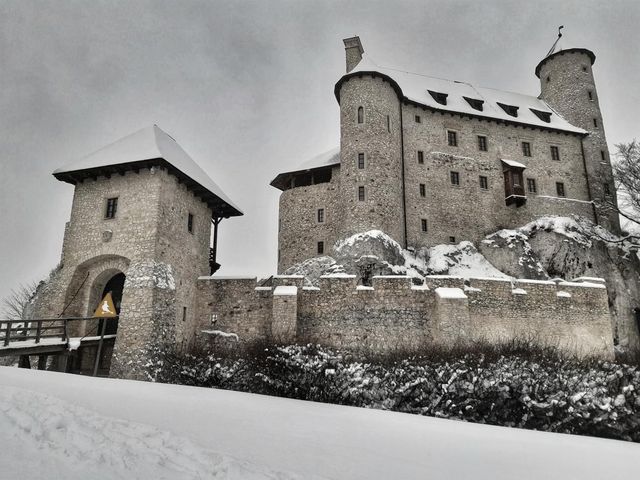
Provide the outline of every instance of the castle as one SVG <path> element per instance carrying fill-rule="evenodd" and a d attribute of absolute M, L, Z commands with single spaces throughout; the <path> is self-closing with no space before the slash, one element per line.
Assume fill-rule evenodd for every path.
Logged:
<path fill-rule="evenodd" d="M 32 317 L 89 317 L 102 297 L 110 291 L 119 315 L 118 324 L 110 327 L 114 340 L 103 356 L 111 375 L 130 378 L 152 378 L 153 358 L 164 349 L 186 350 L 195 344 L 228 339 L 242 343 L 268 339 L 280 342 L 313 341 L 333 346 L 382 351 L 398 348 L 426 348 L 433 343 L 448 344 L 471 339 L 506 339 L 537 334 L 576 354 L 613 355 L 612 323 L 605 284 L 598 278 L 580 278 L 572 282 L 431 277 L 418 286 L 407 276 L 374 276 L 371 285 L 361 285 L 354 275 L 324 275 L 318 287 L 307 286 L 300 275 L 275 275 L 268 284 L 258 284 L 256 278 L 228 278 L 217 276 L 216 245 L 220 221 L 244 214 L 168 134 L 155 125 L 135 133 L 54 172 L 56 179 L 75 185 L 71 217 L 66 227 L 60 266 L 37 292 Z M 560 50 L 547 56 L 535 68 L 543 89 L 540 98 L 497 91 L 379 67 L 366 57 L 358 37 L 345 39 L 347 72 L 334 87 L 340 107 L 341 148 L 318 157 L 296 171 L 279 174 L 271 184 L 283 191 L 280 200 L 278 271 L 327 251 L 337 241 L 359 232 L 381 229 L 405 248 L 412 249 L 465 240 L 477 241 L 501 227 L 518 226 L 546 214 L 577 214 L 616 232 L 619 228 L 616 216 L 599 208 L 597 200 L 616 196 L 592 71 L 595 55 L 587 49 Z M 97 320 L 78 325 L 76 335 L 96 335 Z M 76 358 L 76 369 L 82 369 L 83 358 Z"/>
<path fill-rule="evenodd" d="M 346 71 L 333 88 L 340 107 L 340 147 L 303 164 L 298 170 L 279 174 L 270 184 L 282 191 L 280 202 L 278 271 L 309 258 L 324 254 L 335 241 L 360 232 L 378 228 L 409 249 L 465 240 L 477 241 L 497 229 L 520 226 L 540 216 L 578 214 L 614 231 L 619 231 L 617 214 L 597 208 L 598 204 L 615 196 L 611 166 L 593 73 L 594 53 L 584 48 L 561 49 L 541 60 L 535 69 L 541 85 L 540 97 L 504 92 L 378 66 L 367 57 L 359 37 L 345 39 Z"/>

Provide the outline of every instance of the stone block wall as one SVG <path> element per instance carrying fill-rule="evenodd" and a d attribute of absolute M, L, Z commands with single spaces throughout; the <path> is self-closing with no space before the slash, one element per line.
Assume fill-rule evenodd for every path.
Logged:
<path fill-rule="evenodd" d="M 201 330 L 212 329 L 208 319 L 215 315 L 215 328 L 226 334 L 237 334 L 241 343 L 265 340 L 287 343 L 291 341 L 316 343 L 338 348 L 348 348 L 373 353 L 401 350 L 407 351 L 424 350 L 435 344 L 453 345 L 471 341 L 498 343 L 514 340 L 529 340 L 542 346 L 555 346 L 569 353 L 582 356 L 591 354 L 610 359 L 613 354 L 613 340 L 606 288 L 602 283 L 585 282 L 581 283 L 521 280 L 467 279 L 452 277 L 427 277 L 425 285 L 413 285 L 409 276 L 374 276 L 371 287 L 357 285 L 355 275 L 321 276 L 319 287 L 300 287 L 300 277 L 280 277 L 274 291 L 271 287 L 257 287 L 255 279 L 208 278 L 199 281 Z"/>

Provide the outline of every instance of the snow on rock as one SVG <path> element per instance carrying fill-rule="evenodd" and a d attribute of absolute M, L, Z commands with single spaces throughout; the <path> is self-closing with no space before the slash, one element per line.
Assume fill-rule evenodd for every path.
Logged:
<path fill-rule="evenodd" d="M 427 250 L 424 255 L 429 259 L 425 269 L 432 274 L 441 274 L 445 273 L 451 276 L 470 278 L 498 278 L 509 279 L 510 277 L 493 266 L 475 247 L 471 242 L 464 241 L 456 245 L 438 245 Z"/>
<path fill-rule="evenodd" d="M 273 294 L 275 296 L 293 296 L 297 295 L 297 290 L 299 289 L 295 286 L 277 286 L 274 291 Z"/>
<path fill-rule="evenodd" d="M 464 293 L 462 289 L 458 288 L 439 287 L 435 289 L 435 293 L 439 298 L 448 299 L 464 299 L 468 298 Z"/>
<path fill-rule="evenodd" d="M 308 259 L 287 269 L 284 273 L 287 275 L 303 275 L 305 279 L 305 285 L 310 287 L 313 286 L 318 286 L 319 279 L 322 275 L 342 273 L 346 273 L 343 266 L 337 263 L 336 260 L 328 256 L 321 256 Z"/>
<path fill-rule="evenodd" d="M 216 337 L 218 337 L 226 339 L 232 339 L 236 341 L 240 340 L 239 339 L 238 335 L 236 333 L 220 331 L 221 330 L 201 330 L 201 334 L 202 333 Z"/>
<path fill-rule="evenodd" d="M 175 290 L 176 286 L 173 274 L 173 269 L 171 265 L 153 260 L 148 260 L 132 264 L 126 272 L 126 281 L 125 288 L 155 287 L 163 289 Z"/>

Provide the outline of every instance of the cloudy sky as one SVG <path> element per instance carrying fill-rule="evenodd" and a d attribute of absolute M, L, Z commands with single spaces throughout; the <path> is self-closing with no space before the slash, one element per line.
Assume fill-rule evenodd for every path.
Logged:
<path fill-rule="evenodd" d="M 537 95 L 540 89 L 533 69 L 554 41 L 558 25 L 563 24 L 566 44 L 593 49 L 597 57 L 594 70 L 610 148 L 640 135 L 640 1 L 612 1 L 374 1 L 194 1 L 0 0 L 0 299 L 19 283 L 41 279 L 59 261 L 64 225 L 69 217 L 73 186 L 56 181 L 50 173 L 60 165 L 79 158 L 138 129 L 156 123 L 176 139 L 244 211 L 246 216 L 221 223 L 220 261 L 223 275 L 275 272 L 278 191 L 268 185 L 277 173 L 339 144 L 339 112 L 332 88 L 344 71 L 343 38 L 359 34 L 367 53 L 379 64 L 490 87 Z"/>

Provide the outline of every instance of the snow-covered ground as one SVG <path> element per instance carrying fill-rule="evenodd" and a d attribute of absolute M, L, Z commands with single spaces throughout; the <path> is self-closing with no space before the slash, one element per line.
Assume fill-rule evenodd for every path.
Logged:
<path fill-rule="evenodd" d="M 571 479 L 636 478 L 640 444 L 481 425 L 403 414 L 200 388 L 96 378 L 0 367 L 0 479 L 46 479 L 123 479 L 425 479 Z"/>

